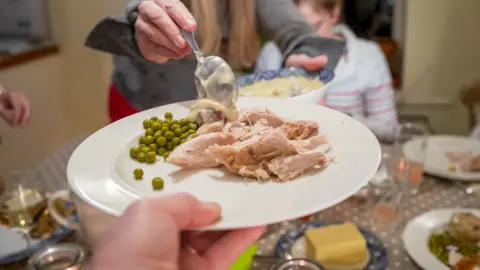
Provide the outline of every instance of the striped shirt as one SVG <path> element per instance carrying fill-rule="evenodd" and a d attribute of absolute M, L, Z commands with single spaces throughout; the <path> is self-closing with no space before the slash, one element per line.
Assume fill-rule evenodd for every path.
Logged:
<path fill-rule="evenodd" d="M 335 31 L 343 35 L 347 43 L 346 51 L 335 69 L 335 78 L 330 84 L 323 100 L 318 103 L 350 115 L 368 126 L 380 141 L 392 141 L 395 133 L 395 128 L 398 124 L 394 90 L 392 86 L 392 79 L 387 61 L 380 47 L 374 42 L 358 38 L 347 26 L 339 25 L 335 27 Z M 281 55 L 273 42 L 269 42 L 262 49 L 257 63 L 256 70 L 279 69 L 282 62 L 277 60 Z"/>

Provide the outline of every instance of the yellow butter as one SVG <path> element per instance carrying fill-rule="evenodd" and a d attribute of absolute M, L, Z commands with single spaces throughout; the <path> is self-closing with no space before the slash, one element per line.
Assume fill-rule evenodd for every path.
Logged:
<path fill-rule="evenodd" d="M 355 225 L 351 223 L 346 223 L 338 225 L 334 225 L 318 228 L 308 230 L 305 235 L 307 256 L 310 259 L 326 265 L 333 264 L 352 264 L 364 261 L 368 258 L 368 251 L 366 241 Z"/>

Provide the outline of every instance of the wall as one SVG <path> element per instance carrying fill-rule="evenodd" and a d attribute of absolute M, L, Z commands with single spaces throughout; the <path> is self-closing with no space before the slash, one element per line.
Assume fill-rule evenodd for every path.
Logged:
<path fill-rule="evenodd" d="M 458 94 L 460 89 L 474 80 L 480 78 L 480 32 L 468 30 L 480 24 L 480 17 L 477 13 L 480 8 L 480 0 L 409 0 L 408 5 L 405 46 L 403 94 L 406 102 L 411 104 L 401 108 L 401 112 L 426 114 L 430 117 L 433 125 L 437 132 L 466 134 L 468 130 L 466 112 L 458 100 Z"/>
<path fill-rule="evenodd" d="M 55 41 L 59 44 L 61 52 L 54 56 L 6 70 L 0 71 L 0 82 L 13 89 L 25 92 L 28 96 L 34 108 L 31 125 L 25 129 L 12 131 L 4 123 L 0 123 L 0 133 L 4 142 L 0 147 L 0 172 L 8 170 L 31 167 L 73 137 L 82 132 L 91 132 L 107 123 L 106 110 L 106 90 L 110 76 L 111 58 L 107 55 L 83 48 L 83 43 L 88 32 L 100 18 L 108 14 L 122 14 L 124 6 L 124 1 L 114 0 L 84 0 L 80 1 L 68 0 L 50 0 L 49 5 L 53 36 Z"/>

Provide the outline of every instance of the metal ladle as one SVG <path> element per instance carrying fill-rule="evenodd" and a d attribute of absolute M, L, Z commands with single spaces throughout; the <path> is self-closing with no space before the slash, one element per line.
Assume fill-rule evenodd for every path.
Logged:
<path fill-rule="evenodd" d="M 187 42 L 192 49 L 197 59 L 198 63 L 195 72 L 195 82 L 200 99 L 209 99 L 217 102 L 231 109 L 235 105 L 238 98 L 238 90 L 235 75 L 233 71 L 226 61 L 220 57 L 216 56 L 212 56 L 204 57 L 197 44 L 192 32 L 182 30 L 182 33 Z"/>

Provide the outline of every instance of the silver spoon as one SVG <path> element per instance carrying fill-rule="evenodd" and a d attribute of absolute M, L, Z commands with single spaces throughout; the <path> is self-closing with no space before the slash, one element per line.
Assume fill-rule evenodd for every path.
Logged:
<path fill-rule="evenodd" d="M 230 108 L 234 106 L 238 98 L 238 89 L 234 72 L 224 59 L 217 56 L 212 56 L 204 57 L 197 44 L 192 32 L 182 30 L 183 35 L 189 45 L 192 49 L 197 59 L 198 64 L 195 71 L 195 82 L 200 99 L 209 99 L 222 104 Z"/>

